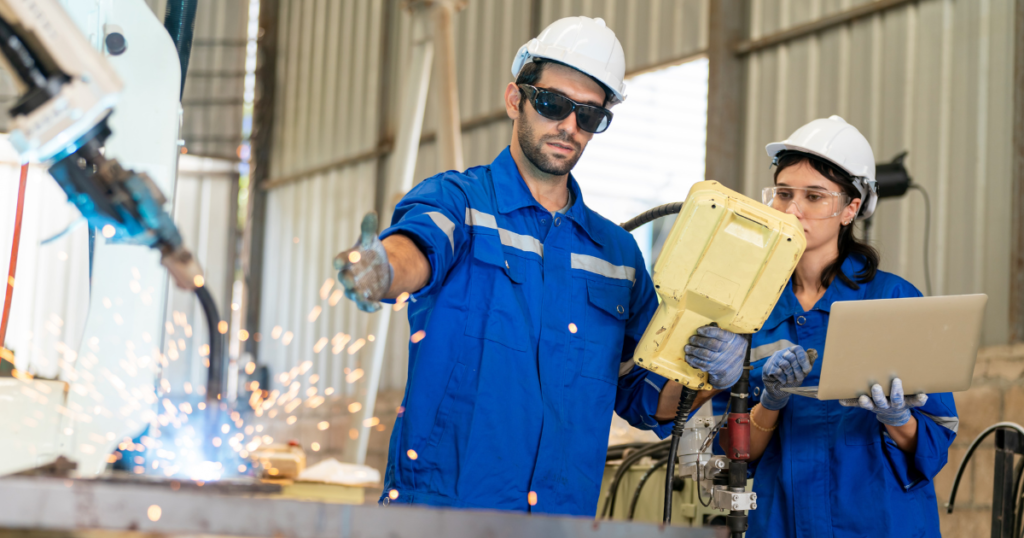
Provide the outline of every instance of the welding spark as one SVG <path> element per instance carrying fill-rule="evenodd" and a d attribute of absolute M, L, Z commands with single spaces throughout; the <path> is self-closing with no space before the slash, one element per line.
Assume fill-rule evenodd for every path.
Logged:
<path fill-rule="evenodd" d="M 327 299 L 328 295 L 331 291 L 334 285 L 334 278 L 330 278 L 325 280 L 320 289 L 319 294 L 321 299 Z"/>
<path fill-rule="evenodd" d="M 155 504 L 150 506 L 147 510 L 147 516 L 151 521 L 155 522 L 160 519 L 162 514 L 162 510 L 160 506 Z"/>
<path fill-rule="evenodd" d="M 406 454 L 409 459 L 411 460 L 415 460 L 419 457 L 416 451 L 412 449 L 409 449 Z"/>
<path fill-rule="evenodd" d="M 280 325 L 276 326 L 272 329 L 271 335 L 273 339 L 278 339 L 281 335 L 283 330 Z"/>
<path fill-rule="evenodd" d="M 317 428 L 322 431 L 328 429 L 330 425 L 328 421 L 322 421 L 317 424 Z"/>
<path fill-rule="evenodd" d="M 364 373 L 361 368 L 357 368 L 357 369 L 353 371 L 346 375 L 346 382 L 351 384 L 363 377 Z"/>
<path fill-rule="evenodd" d="M 312 442 L 311 445 L 311 449 L 315 452 L 319 451 L 320 449 L 320 444 L 317 442 Z"/>
<path fill-rule="evenodd" d="M 348 352 L 351 356 L 361 349 L 366 343 L 365 339 L 360 338 L 350 346 L 349 345 Z"/>
<path fill-rule="evenodd" d="M 530 491 L 528 495 L 528 502 L 530 506 L 534 506 L 538 503 L 537 497 L 537 493 L 533 491 Z"/>
<path fill-rule="evenodd" d="M 335 306 L 339 303 L 341 298 L 342 298 L 343 294 L 340 290 L 334 290 L 331 294 L 328 301 L 330 306 Z"/>
<path fill-rule="evenodd" d="M 353 251 L 348 256 L 350 263 L 354 264 L 358 263 L 361 259 L 361 254 L 357 251 Z"/>
<path fill-rule="evenodd" d="M 314 322 L 319 316 L 322 311 L 322 309 L 318 304 L 312 308 L 307 318 L 309 322 Z"/>
<path fill-rule="evenodd" d="M 359 402 L 354 402 L 350 404 L 349 403 L 348 409 L 350 413 L 355 413 L 362 409 L 362 404 Z"/>
<path fill-rule="evenodd" d="M 395 500 L 399 497 L 399 493 L 396 489 L 392 489 L 391 491 L 390 489 L 388 496 L 391 500 Z"/>
<path fill-rule="evenodd" d="M 426 334 L 425 330 L 419 330 L 411 336 L 410 340 L 413 344 L 417 344 L 425 338 Z"/>
<path fill-rule="evenodd" d="M 570 323 L 568 327 L 569 331 L 574 334 L 577 333 L 577 327 L 574 323 Z"/>
<path fill-rule="evenodd" d="M 288 331 L 283 335 L 282 340 L 282 344 L 286 346 L 290 344 L 294 336 L 292 332 Z"/>

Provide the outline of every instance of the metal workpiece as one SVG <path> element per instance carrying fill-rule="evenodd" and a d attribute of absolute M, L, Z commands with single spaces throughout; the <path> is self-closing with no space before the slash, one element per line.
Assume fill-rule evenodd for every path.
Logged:
<path fill-rule="evenodd" d="M 713 503 L 712 506 L 717 509 L 725 511 L 729 510 L 734 511 L 746 511 L 756 509 L 756 493 L 752 492 L 734 492 L 723 486 L 717 486 L 714 491 Z"/>
<path fill-rule="evenodd" d="M 171 537 L 188 535 L 311 538 L 329 537 L 392 538 L 443 536 L 452 538 L 489 537 L 569 537 L 620 538 L 716 537 L 715 529 L 670 527 L 651 524 L 603 521 L 586 518 L 544 516 L 509 512 L 440 509 L 393 504 L 387 507 L 359 506 L 273 499 L 257 494 L 224 495 L 199 488 L 181 488 L 177 490 L 145 484 L 111 483 L 100 480 L 70 480 L 47 478 L 7 477 L 0 480 L 0 535 L 29 533 L 50 534 L 71 531 L 97 531 L 153 533 Z"/>

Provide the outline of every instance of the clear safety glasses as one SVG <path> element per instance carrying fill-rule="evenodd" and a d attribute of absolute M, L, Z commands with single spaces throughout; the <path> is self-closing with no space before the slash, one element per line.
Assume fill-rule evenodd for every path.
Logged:
<path fill-rule="evenodd" d="M 800 212 L 804 217 L 812 219 L 825 219 L 837 216 L 852 201 L 847 193 L 831 192 L 818 188 L 806 188 L 777 186 L 763 189 L 762 194 L 762 202 L 784 213 L 792 204 L 796 204 Z"/>
<path fill-rule="evenodd" d="M 580 129 L 592 133 L 600 133 L 605 131 L 610 125 L 613 115 L 608 109 L 576 102 L 562 95 L 526 84 L 519 84 L 519 86 L 538 113 L 543 117 L 560 122 L 575 111 L 577 124 Z"/>

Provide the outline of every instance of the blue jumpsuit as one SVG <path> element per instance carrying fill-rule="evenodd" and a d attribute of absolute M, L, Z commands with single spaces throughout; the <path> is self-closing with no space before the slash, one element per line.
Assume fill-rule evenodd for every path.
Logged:
<path fill-rule="evenodd" d="M 862 409 L 841 407 L 836 401 L 822 401 L 793 395 L 781 411 L 777 429 L 761 458 L 750 465 L 759 507 L 750 513 L 748 537 L 877 537 L 940 536 L 937 501 L 932 480 L 947 462 L 947 450 L 957 434 L 958 418 L 951 393 L 930 394 L 926 405 L 911 411 L 918 424 L 918 445 L 913 455 L 902 452 L 873 413 Z M 754 335 L 752 347 L 751 396 L 753 406 L 764 389 L 762 370 L 768 358 L 777 350 L 794 345 L 817 350 L 821 355 L 802 385 L 817 386 L 822 365 L 829 358 L 823 353 L 832 302 L 921 296 L 919 291 L 900 277 L 879 271 L 873 280 L 854 290 L 836 279 L 812 310 L 805 312 L 789 284 L 761 331 Z M 851 256 L 842 265 L 842 271 L 852 279 L 864 267 L 862 259 Z M 713 400 L 716 414 L 723 413 L 729 394 L 721 393 Z"/>
<path fill-rule="evenodd" d="M 391 501 L 460 507 L 490 508 L 590 516 L 595 515 L 613 410 L 637 428 L 656 430 L 664 438 L 672 423 L 660 424 L 653 418 L 665 379 L 632 365 L 632 353 L 658 305 L 641 253 L 631 235 L 585 206 L 577 181 L 568 178 L 574 202 L 566 213 L 554 215 L 534 201 L 507 148 L 488 166 L 446 172 L 422 181 L 398 205 L 391 225 L 381 236 L 401 233 L 411 238 L 428 257 L 432 271 L 430 282 L 414 295 L 408 309 L 411 332 L 425 335 L 409 344 L 408 381 L 402 407 L 391 436 L 383 502 L 392 488 L 399 496 Z"/>

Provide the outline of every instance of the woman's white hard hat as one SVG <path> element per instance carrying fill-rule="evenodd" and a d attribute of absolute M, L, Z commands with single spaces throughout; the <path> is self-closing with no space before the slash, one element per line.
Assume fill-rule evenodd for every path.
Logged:
<path fill-rule="evenodd" d="M 869 218 L 873 213 L 877 204 L 877 184 L 875 178 L 875 162 L 872 149 L 866 138 L 853 126 L 836 114 L 827 118 L 816 119 L 799 128 L 785 140 L 768 144 L 766 148 L 768 156 L 774 159 L 783 151 L 795 151 L 811 154 L 827 161 L 848 173 L 852 177 L 854 186 L 861 194 L 862 204 L 857 220 Z"/>
<path fill-rule="evenodd" d="M 625 60 L 622 47 L 612 30 L 607 27 L 603 19 L 578 16 L 559 19 L 548 26 L 539 35 L 522 46 L 515 56 L 511 70 L 514 77 L 518 77 L 523 66 L 535 59 L 544 59 L 556 61 L 574 68 L 594 78 L 613 92 L 608 106 L 622 102 L 626 99 L 625 68 Z"/>

